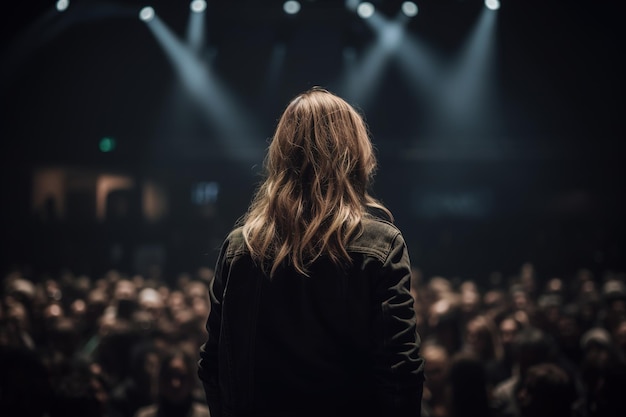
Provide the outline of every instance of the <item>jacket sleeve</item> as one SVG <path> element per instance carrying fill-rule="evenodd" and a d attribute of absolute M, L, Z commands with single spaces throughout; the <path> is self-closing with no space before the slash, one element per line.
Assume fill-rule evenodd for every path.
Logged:
<path fill-rule="evenodd" d="M 202 383 L 204 388 L 206 400 L 208 406 L 212 417 L 220 417 L 222 414 L 222 407 L 219 390 L 219 344 L 221 328 L 222 305 L 224 286 L 224 265 L 226 258 L 226 252 L 228 245 L 227 240 L 223 245 L 218 258 L 214 277 L 209 289 L 211 308 L 206 324 L 208 335 L 207 341 L 200 348 L 198 366 L 198 376 Z"/>
<path fill-rule="evenodd" d="M 407 248 L 400 232 L 393 241 L 387 258 L 384 262 L 374 287 L 374 316 L 372 337 L 373 355 L 373 367 L 376 395 L 381 415 L 399 417 L 409 416 L 413 417 L 420 416 L 424 376 L 423 372 L 424 361 L 419 354 L 420 339 L 416 329 L 416 322 L 413 301 L 410 291 L 410 262 Z"/>

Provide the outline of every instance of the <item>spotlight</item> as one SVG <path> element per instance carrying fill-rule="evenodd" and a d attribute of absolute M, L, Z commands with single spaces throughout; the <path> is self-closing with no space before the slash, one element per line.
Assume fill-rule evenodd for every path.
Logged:
<path fill-rule="evenodd" d="M 189 5 L 191 12 L 188 16 L 187 39 L 189 45 L 196 55 L 200 52 L 205 41 L 205 28 L 207 1 L 205 0 L 192 0 Z"/>
<path fill-rule="evenodd" d="M 56 7 L 59 12 L 65 11 L 69 6 L 69 0 L 58 0 L 56 4 Z"/>
<path fill-rule="evenodd" d="M 498 0 L 485 0 L 485 6 L 491 10 L 498 10 L 500 7 L 500 1 Z"/>
<path fill-rule="evenodd" d="M 365 19 L 369 18 L 374 14 L 375 10 L 374 5 L 371 3 L 367 2 L 363 2 L 358 5 L 357 9 L 357 13 L 361 18 Z"/>
<path fill-rule="evenodd" d="M 190 4 L 190 8 L 192 12 L 199 13 L 205 11 L 207 4 L 205 0 L 193 0 Z"/>
<path fill-rule="evenodd" d="M 283 8 L 284 12 L 288 14 L 293 15 L 297 14 L 300 10 L 301 6 L 299 2 L 294 0 L 288 0 L 290 1 L 286 1 L 283 5 Z"/>
<path fill-rule="evenodd" d="M 351 11 L 356 11 L 357 8 L 360 2 L 360 0 L 346 0 L 345 3 L 346 7 Z"/>
<path fill-rule="evenodd" d="M 410 1 L 405 1 L 404 3 L 403 1 L 401 8 L 403 13 L 408 17 L 413 17 L 417 15 L 418 13 L 418 7 L 414 2 Z"/>
<path fill-rule="evenodd" d="M 142 8 L 139 14 L 140 19 L 143 21 L 147 22 L 153 19 L 155 15 L 155 12 L 153 8 L 149 6 Z"/>

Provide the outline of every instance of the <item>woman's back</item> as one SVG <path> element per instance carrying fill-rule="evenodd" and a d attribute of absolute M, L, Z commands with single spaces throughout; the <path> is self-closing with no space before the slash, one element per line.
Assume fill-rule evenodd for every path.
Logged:
<path fill-rule="evenodd" d="M 393 393 L 408 389 L 421 392 L 423 361 L 418 355 L 414 317 L 410 314 L 396 315 L 398 311 L 411 311 L 412 299 L 409 292 L 408 256 L 402 236 L 394 226 L 384 221 L 369 218 L 363 221 L 363 233 L 347 246 L 354 263 L 343 268 L 323 258 L 312 264 L 310 277 L 299 274 L 289 268 L 280 269 L 270 281 L 253 264 L 237 228 L 228 238 L 222 265 L 225 282 L 216 282 L 214 287 L 224 294 L 221 302 L 222 340 L 221 352 L 225 358 L 220 369 L 220 385 L 231 392 L 227 395 L 238 413 L 253 409 L 261 415 L 314 415 L 323 410 L 325 415 L 351 415 L 358 411 L 371 412 L 382 403 L 393 401 Z M 419 397 L 416 393 L 413 404 L 406 403 L 404 407 L 419 407 Z M 244 328 L 249 332 L 237 331 Z"/>
<path fill-rule="evenodd" d="M 314 89 L 299 96 L 290 103 L 280 120 L 266 159 L 267 177 L 257 192 L 240 226 L 233 230 L 223 244 L 210 292 L 212 307 L 207 323 L 208 341 L 201 347 L 199 370 L 212 416 L 323 416 L 368 415 L 419 416 L 423 379 L 423 362 L 420 356 L 410 285 L 411 267 L 407 248 L 400 232 L 391 222 L 367 214 L 374 208 L 391 217 L 388 210 L 368 194 L 367 190 L 376 162 L 363 120 L 349 104 L 325 90 Z"/>

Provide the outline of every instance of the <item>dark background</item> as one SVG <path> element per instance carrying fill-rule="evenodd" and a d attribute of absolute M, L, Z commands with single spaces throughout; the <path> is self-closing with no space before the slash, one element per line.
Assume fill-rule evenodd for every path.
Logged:
<path fill-rule="evenodd" d="M 3 12 L 0 129 L 2 144 L 2 270 L 28 267 L 32 274 L 55 274 L 63 268 L 96 276 L 113 266 L 134 273 L 138 248 L 164 247 L 157 263 L 170 275 L 213 264 L 220 241 L 244 210 L 259 179 L 262 153 L 242 160 L 232 160 L 207 117 L 180 94 L 179 80 L 159 43 L 137 15 L 142 6 L 152 5 L 166 25 L 184 39 L 189 11 L 187 1 L 75 1 L 65 13 L 56 12 L 53 1 L 20 2 Z M 485 282 L 492 273 L 514 274 L 523 262 L 534 262 L 541 277 L 568 277 L 584 266 L 599 274 L 609 270 L 624 270 L 626 257 L 624 186 L 624 26 L 617 2 L 503 0 L 496 26 L 493 88 L 496 93 L 497 111 L 471 134 L 427 131 L 430 103 L 410 90 L 399 66 L 390 61 L 373 91 L 364 112 L 381 162 L 373 192 L 391 209 L 408 242 L 413 262 L 428 275 L 456 276 Z M 341 93 L 342 53 L 347 45 L 362 54 L 373 40 L 371 30 L 339 1 L 304 1 L 300 15 L 285 16 L 278 1 L 208 1 L 205 59 L 246 115 L 239 122 L 254 131 L 253 148 L 263 150 L 285 105 L 294 95 L 317 84 Z M 170 191 L 170 215 L 156 224 L 148 224 L 136 213 L 116 222 L 98 222 L 93 216 L 93 195 L 68 197 L 67 219 L 44 223 L 32 213 L 33 171 L 49 165 L 159 179 Z M 457 55 L 484 7 L 481 0 L 424 0 L 407 30 L 448 61 Z M 198 180 L 219 183 L 219 197 L 209 211 L 192 203 L 189 192 Z M 268 85 L 269 58 L 276 41 L 285 43 L 286 57 L 278 82 Z M 105 154 L 97 148 L 101 137 L 114 136 L 118 147 Z M 393 16 L 401 1 L 378 1 L 378 11 Z M 138 196 L 130 193 L 127 199 L 138 204 Z"/>

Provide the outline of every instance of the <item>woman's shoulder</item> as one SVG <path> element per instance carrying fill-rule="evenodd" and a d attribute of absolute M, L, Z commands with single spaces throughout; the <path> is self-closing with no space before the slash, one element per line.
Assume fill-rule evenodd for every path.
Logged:
<path fill-rule="evenodd" d="M 234 242 L 243 241 L 243 226 L 236 226 L 229 232 L 226 238 L 226 240 L 230 242 Z"/>
<path fill-rule="evenodd" d="M 224 241 L 224 245 L 226 250 L 227 256 L 231 257 L 244 252 L 246 247 L 244 238 L 243 234 L 243 230 L 242 226 L 237 226 L 230 231 L 226 237 Z"/>
<path fill-rule="evenodd" d="M 394 238 L 402 232 L 399 229 L 384 213 L 380 214 L 376 212 L 368 212 L 362 219 L 362 225 L 363 233 L 372 233 L 381 234 L 386 237 L 390 237 Z"/>
<path fill-rule="evenodd" d="M 390 220 L 369 214 L 362 219 L 360 233 L 355 236 L 348 245 L 347 251 L 363 253 L 374 256 L 383 261 L 385 260 L 394 246 L 398 244 L 403 244 L 403 238 L 401 232 Z"/>

